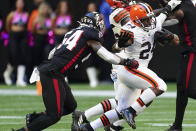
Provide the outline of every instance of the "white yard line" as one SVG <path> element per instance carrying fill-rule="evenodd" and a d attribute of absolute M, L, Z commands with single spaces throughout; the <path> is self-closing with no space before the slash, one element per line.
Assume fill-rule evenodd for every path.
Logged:
<path fill-rule="evenodd" d="M 108 90 L 98 90 L 94 91 L 84 90 L 76 90 L 72 91 L 75 97 L 76 96 L 92 97 L 114 97 L 115 95 L 114 91 Z M 37 91 L 36 90 L 32 90 L 28 89 L 29 90 L 14 89 L 16 90 L 12 89 L 0 89 L 0 95 L 6 95 L 6 96 L 8 95 L 13 96 L 18 95 L 31 96 L 35 96 L 37 95 Z M 176 98 L 176 93 L 174 92 L 168 92 L 164 93 L 164 94 L 159 97 L 161 98 Z"/>
<path fill-rule="evenodd" d="M 169 125 L 170 124 L 162 123 L 145 123 L 145 125 L 148 125 L 162 127 L 168 127 Z M 186 127 L 196 127 L 196 124 L 184 124 L 181 126 Z"/>

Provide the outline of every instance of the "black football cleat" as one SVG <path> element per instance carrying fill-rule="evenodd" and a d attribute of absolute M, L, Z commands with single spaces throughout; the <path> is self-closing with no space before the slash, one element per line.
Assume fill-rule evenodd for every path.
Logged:
<path fill-rule="evenodd" d="M 174 124 L 172 125 L 171 125 L 169 129 L 165 130 L 166 131 L 182 131 L 182 127 L 177 128 L 177 126 L 176 128 Z"/>
<path fill-rule="evenodd" d="M 120 126 L 116 126 L 112 124 L 113 125 L 107 126 L 103 129 L 106 131 L 122 131 L 124 127 Z"/>
<path fill-rule="evenodd" d="M 134 129 L 136 129 L 136 123 L 135 125 L 134 115 L 127 109 L 125 109 L 121 111 L 121 113 L 123 117 L 130 126 Z"/>
<path fill-rule="evenodd" d="M 76 126 L 75 127 L 77 126 L 78 127 L 81 127 L 79 126 L 83 123 L 89 123 L 89 122 L 86 118 L 83 111 L 74 111 L 72 115 L 72 127 Z"/>
<path fill-rule="evenodd" d="M 27 126 L 35 119 L 42 114 L 40 113 L 37 114 L 36 112 L 32 112 L 34 113 L 30 113 L 26 115 L 26 126 Z"/>

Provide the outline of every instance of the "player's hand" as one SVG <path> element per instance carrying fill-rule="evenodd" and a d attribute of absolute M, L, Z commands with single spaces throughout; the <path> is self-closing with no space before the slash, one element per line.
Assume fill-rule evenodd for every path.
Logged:
<path fill-rule="evenodd" d="M 125 59 L 124 61 L 124 65 L 129 68 L 133 68 L 137 69 L 139 66 L 138 60 L 137 62 L 135 59 Z"/>
<path fill-rule="evenodd" d="M 118 44 L 118 45 L 120 48 L 130 46 L 132 43 L 134 36 L 133 32 L 125 30 L 122 29 L 120 33 Z"/>
<path fill-rule="evenodd" d="M 179 0 L 170 0 L 168 3 L 168 4 L 171 8 L 171 10 L 174 10 L 180 3 L 181 5 L 181 1 Z"/>
<path fill-rule="evenodd" d="M 159 42 L 168 41 L 170 41 L 174 39 L 174 34 L 171 32 L 165 29 L 160 30 L 162 31 L 157 31 L 154 36 L 155 40 Z"/>

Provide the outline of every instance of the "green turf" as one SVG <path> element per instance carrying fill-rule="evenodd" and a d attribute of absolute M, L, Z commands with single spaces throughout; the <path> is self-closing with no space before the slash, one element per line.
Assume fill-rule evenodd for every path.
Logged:
<path fill-rule="evenodd" d="M 102 84 L 98 86 L 99 87 L 93 89 L 91 88 L 90 87 L 88 84 L 70 84 L 70 86 L 72 89 L 73 90 L 90 90 L 88 89 L 93 90 L 113 90 L 113 85 L 111 84 Z M 22 87 L 10 86 L 8 86 L 0 85 L 0 89 L 24 89 L 24 88 Z M 174 83 L 167 83 L 168 89 L 168 91 L 176 91 L 176 84 Z M 25 88 L 26 89 L 35 89 L 35 85 L 28 85 L 27 88 Z"/>
<path fill-rule="evenodd" d="M 10 131 L 11 128 L 18 128 L 24 125 L 25 124 L 24 117 L 21 118 L 21 116 L 25 116 L 27 113 L 35 111 L 43 111 L 44 107 L 42 102 L 42 98 L 39 96 L 0 96 L 0 131 Z M 175 99 L 174 99 L 159 98 L 154 101 L 152 105 L 139 116 L 137 117 L 136 121 L 137 127 L 136 131 L 163 131 L 168 127 L 160 126 L 162 127 L 156 126 L 152 126 L 151 122 L 152 123 L 157 124 L 168 124 L 172 123 L 173 120 L 175 115 Z M 76 98 L 78 102 L 78 109 L 80 110 L 84 110 L 98 103 L 107 98 L 99 97 L 76 97 Z M 196 101 L 192 100 L 190 100 L 187 108 L 185 117 L 184 122 L 184 124 L 196 124 Z M 62 131 L 66 129 L 66 130 L 70 131 L 71 121 L 71 117 L 70 115 L 61 119 L 61 121 L 47 129 L 45 130 L 48 131 Z M 86 89 L 90 89 L 86 84 L 78 84 L 76 85 L 71 85 L 71 86 L 74 90 L 81 89 L 79 90 Z M 107 85 L 103 86 L 104 85 L 100 86 L 96 89 L 92 89 L 90 90 L 112 90 L 112 85 Z M 168 84 L 169 91 L 175 91 L 175 84 L 169 83 L 171 84 Z M 186 127 L 185 126 L 184 131 L 196 131 L 196 127 Z M 13 86 L 11 87 L 7 87 L 2 85 L 0 88 L 1 89 L 9 88 L 14 89 L 20 89 L 22 88 L 17 88 Z M 2 118 L 2 116 L 17 116 L 20 118 L 13 118 L 15 119 L 7 118 Z M 128 125 L 125 125 L 126 129 L 124 130 L 131 130 Z M 35 88 L 31 86 L 27 88 L 30 89 Z M 103 129 L 98 130 L 103 131 Z"/>

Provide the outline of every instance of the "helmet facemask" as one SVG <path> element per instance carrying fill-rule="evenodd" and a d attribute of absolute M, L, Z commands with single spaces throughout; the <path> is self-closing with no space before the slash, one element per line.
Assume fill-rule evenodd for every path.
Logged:
<path fill-rule="evenodd" d="M 106 27 L 104 17 L 102 14 L 96 14 L 95 17 L 97 29 L 102 33 L 104 33 L 106 29 Z"/>
<path fill-rule="evenodd" d="M 79 23 L 80 23 L 80 25 L 88 26 L 89 27 L 93 28 L 97 30 L 103 34 L 105 32 L 106 28 L 104 18 L 104 16 L 96 12 L 90 12 L 92 13 L 90 17 L 87 15 L 82 18 Z"/>
<path fill-rule="evenodd" d="M 139 19 L 136 15 L 137 20 L 136 23 L 139 24 L 142 29 L 146 31 L 152 30 L 156 28 L 156 18 L 153 12 L 152 12 L 150 13 L 149 13 L 147 17 L 141 18 Z"/>

